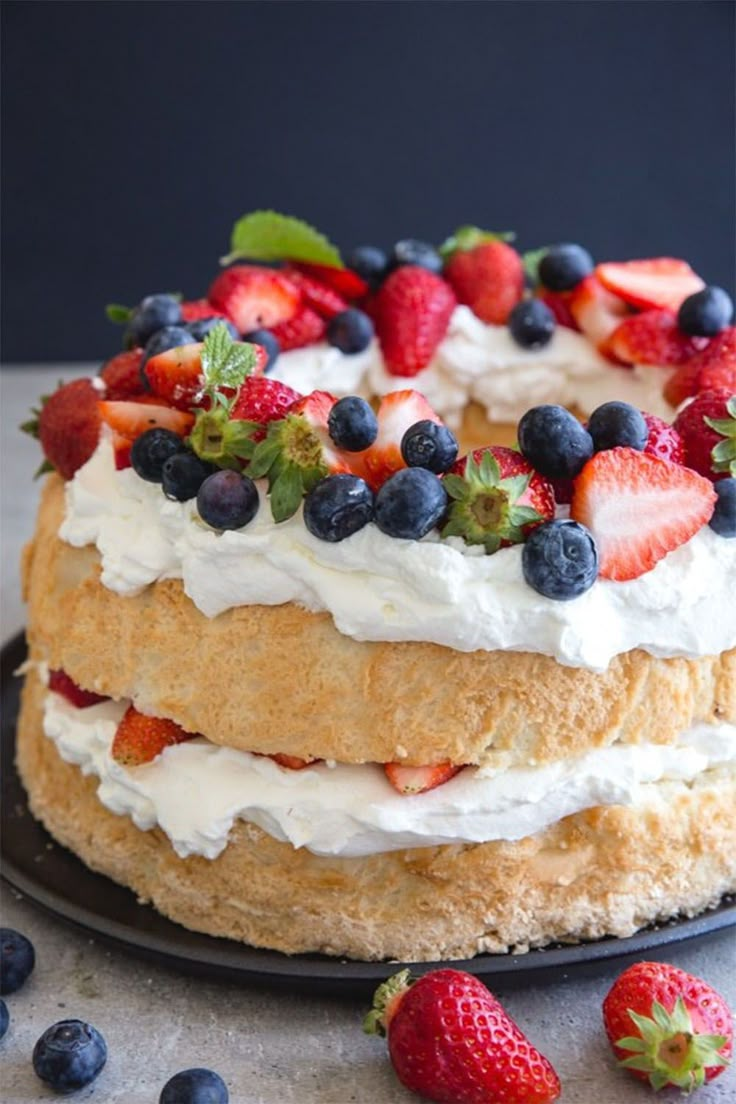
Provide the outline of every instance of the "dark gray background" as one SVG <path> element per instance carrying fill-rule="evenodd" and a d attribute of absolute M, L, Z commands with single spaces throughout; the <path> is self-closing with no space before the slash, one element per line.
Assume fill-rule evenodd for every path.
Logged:
<path fill-rule="evenodd" d="M 3 6 L 3 353 L 5 360 L 97 358 L 116 351 L 118 336 L 103 317 L 106 301 L 134 302 L 150 291 L 179 290 L 192 297 L 205 292 L 236 216 L 265 205 L 306 217 L 343 246 L 413 235 L 439 241 L 461 222 L 517 231 L 522 249 L 558 240 L 580 240 L 601 260 L 667 253 L 687 257 L 708 281 L 734 288 L 734 5 L 729 2 L 616 2 L 463 2 L 176 2 L 5 2 Z"/>

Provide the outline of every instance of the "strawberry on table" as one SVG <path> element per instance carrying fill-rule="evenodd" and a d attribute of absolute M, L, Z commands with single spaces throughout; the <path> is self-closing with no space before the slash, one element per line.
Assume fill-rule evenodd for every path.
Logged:
<path fill-rule="evenodd" d="M 702 337 L 689 337 L 680 330 L 677 323 L 677 317 L 673 311 L 661 309 L 653 309 L 624 318 L 608 338 L 607 349 L 619 361 L 626 364 L 677 366 L 691 359 L 708 344 L 709 339 Z"/>
<path fill-rule="evenodd" d="M 715 481 L 731 476 L 736 476 L 736 394 L 723 389 L 702 392 L 680 412 L 673 425 L 682 439 L 686 465 L 709 479 Z"/>
<path fill-rule="evenodd" d="M 301 306 L 291 317 L 269 327 L 270 331 L 278 342 L 281 351 L 285 352 L 319 342 L 324 338 L 327 328 L 327 324 L 324 317 L 308 306 Z"/>
<path fill-rule="evenodd" d="M 375 993 L 373 1010 L 365 1017 L 364 1032 L 387 1036 L 390 1058 L 398 1078 L 406 1088 L 440 1104 L 550 1104 L 561 1096 L 560 1080 L 550 1062 L 538 1052 L 501 1005 L 477 977 L 455 969 L 441 969 L 412 981 L 408 970 L 401 971 L 382 984 Z"/>
<path fill-rule="evenodd" d="M 607 342 L 623 318 L 629 314 L 628 306 L 619 298 L 609 292 L 593 274 L 584 278 L 570 294 L 568 302 L 570 311 L 578 327 L 589 339 L 602 355 L 615 359 L 608 351 Z"/>
<path fill-rule="evenodd" d="M 293 317 L 300 305 L 301 295 L 297 286 L 278 270 L 254 265 L 236 265 L 224 271 L 215 279 L 208 292 L 208 299 L 215 309 L 214 313 L 222 313 L 234 322 L 240 332 L 244 333 L 260 328 L 270 328 Z"/>
<path fill-rule="evenodd" d="M 646 1081 L 656 1090 L 668 1087 L 678 1088 L 688 1093 L 719 1076 L 729 1063 L 733 1044 L 733 1023 L 731 1011 L 722 996 L 703 980 L 669 964 L 656 962 L 637 962 L 618 977 L 603 1002 L 603 1019 L 607 1035 L 620 1064 L 639 1080 Z"/>
<path fill-rule="evenodd" d="M 101 422 L 98 392 L 90 379 L 78 379 L 65 384 L 43 401 L 36 423 L 29 423 L 24 427 L 38 436 L 48 464 L 65 479 L 71 479 L 74 474 L 93 454 L 99 441 Z"/>
<path fill-rule="evenodd" d="M 194 422 L 194 416 L 158 402 L 149 398 L 138 401 L 98 401 L 99 417 L 112 429 L 131 442 L 145 431 L 157 426 L 170 430 L 180 436 L 186 436 Z"/>
<path fill-rule="evenodd" d="M 704 390 L 724 389 L 736 394 L 736 327 L 730 326 L 708 342 L 705 348 L 672 375 L 665 385 L 664 392 L 665 397 L 672 406 L 678 406 L 687 398 L 691 397 Z"/>
<path fill-rule="evenodd" d="M 445 258 L 444 275 L 456 294 L 458 301 L 468 305 L 481 320 L 491 324 L 504 324 L 512 308 L 523 298 L 525 280 L 522 259 L 514 248 L 503 240 L 504 236 L 482 231 L 474 227 L 461 227 L 440 250 Z"/>
<path fill-rule="evenodd" d="M 389 781 L 396 791 L 402 795 L 416 795 L 433 789 L 448 781 L 463 769 L 448 762 L 423 766 L 408 766 L 398 762 L 384 763 L 384 770 Z"/>
<path fill-rule="evenodd" d="M 140 346 L 130 350 L 122 352 L 113 357 L 104 364 L 100 371 L 100 377 L 105 383 L 105 398 L 112 400 L 136 398 L 144 394 L 145 390 L 140 371 L 143 355 L 143 350 Z"/>
<path fill-rule="evenodd" d="M 350 455 L 350 470 L 364 479 L 375 492 L 393 474 L 407 466 L 401 451 L 401 443 L 407 430 L 420 421 L 430 421 L 440 425 L 441 420 L 423 395 L 416 390 L 409 389 L 387 393 L 381 400 L 377 415 L 378 430 L 372 445 L 365 450 Z"/>
<path fill-rule="evenodd" d="M 633 306 L 641 309 L 662 308 L 677 311 L 685 299 L 705 286 L 703 281 L 684 260 L 666 257 L 622 262 L 607 262 L 596 266 L 595 275 L 602 285 L 618 297 Z"/>
<path fill-rule="evenodd" d="M 450 319 L 457 302 L 455 294 L 447 282 L 427 269 L 412 265 L 405 265 L 398 268 L 385 280 L 376 296 L 372 311 L 387 370 L 394 376 L 414 376 L 427 366 L 447 331 Z"/>
<path fill-rule="evenodd" d="M 599 573 L 602 578 L 621 581 L 634 579 L 652 569 L 663 557 L 689 540 L 711 518 L 716 498 L 711 482 L 690 469 L 631 448 L 619 447 L 598 452 L 589 460 L 575 480 L 570 516 L 587 527 L 593 535 L 599 552 Z"/>
<path fill-rule="evenodd" d="M 111 749 L 112 757 L 123 766 L 131 767 L 150 762 L 154 759 L 167 747 L 192 739 L 196 734 L 186 732 L 172 720 L 158 717 L 153 717 L 140 713 L 131 704 L 119 724 L 114 737 Z"/>

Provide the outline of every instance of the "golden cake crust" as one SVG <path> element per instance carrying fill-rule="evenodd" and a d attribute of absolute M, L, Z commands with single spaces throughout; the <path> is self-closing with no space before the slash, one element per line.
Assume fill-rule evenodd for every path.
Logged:
<path fill-rule="evenodd" d="M 241 822 L 232 831 L 228 846 L 218 859 L 178 858 L 161 830 L 141 831 L 127 817 L 111 814 L 96 798 L 97 781 L 61 759 L 54 744 L 42 732 L 43 685 L 34 671 L 27 678 L 18 730 L 18 766 L 30 798 L 31 809 L 58 841 L 72 849 L 92 868 L 129 887 L 165 915 L 191 929 L 292 953 L 316 951 L 365 959 L 425 960 L 469 957 L 477 953 L 529 948 L 559 939 L 569 941 L 628 935 L 644 924 L 679 913 L 694 914 L 736 888 L 736 771 L 723 768 L 705 773 L 693 784 L 663 783 L 646 787 L 642 806 L 598 808 L 566 818 L 544 832 L 521 841 L 437 847 L 348 859 L 320 857 L 272 839 L 253 825 Z"/>
<path fill-rule="evenodd" d="M 444 761 L 500 767 L 550 761 L 614 743 L 670 743 L 695 722 L 736 721 L 736 649 L 713 658 L 661 660 L 638 649 L 615 658 L 604 673 L 563 666 L 540 654 L 501 651 L 464 653 L 430 643 L 357 642 L 337 631 L 328 613 L 311 613 L 294 604 L 238 607 L 208 619 L 188 599 L 179 580 L 156 582 L 136 597 L 120 597 L 99 582 L 99 556 L 94 548 L 73 548 L 57 538 L 64 502 L 63 481 L 52 475 L 44 490 L 36 534 L 24 557 L 30 643 L 35 657 L 64 670 L 82 686 L 118 698 L 131 698 L 142 711 L 172 718 L 189 731 L 202 732 L 211 740 L 235 748 L 351 762 L 400 760 L 414 765 Z"/>

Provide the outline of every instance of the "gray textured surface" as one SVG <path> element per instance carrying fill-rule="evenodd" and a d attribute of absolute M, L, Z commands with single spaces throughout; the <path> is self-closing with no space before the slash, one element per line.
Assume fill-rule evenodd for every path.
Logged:
<path fill-rule="evenodd" d="M 229 1086 L 232 1104 L 395 1104 L 417 1099 L 396 1084 L 382 1042 L 364 1037 L 359 1026 L 366 1002 L 272 993 L 183 977 L 165 967 L 154 967 L 80 934 L 3 888 L 2 923 L 27 933 L 37 948 L 37 968 L 24 990 L 7 998 L 12 1020 L 9 1033 L 0 1045 L 2 1098 L 5 1104 L 28 1104 L 53 1099 L 36 1079 L 29 1061 L 35 1040 L 49 1024 L 69 1016 L 91 1021 L 106 1037 L 111 1057 L 95 1086 L 70 1098 L 131 1104 L 155 1104 L 162 1085 L 177 1070 L 198 1064 L 217 1069 Z M 616 973 L 596 977 L 500 994 L 510 1013 L 554 1064 L 562 1080 L 564 1104 L 626 1104 L 653 1099 L 651 1092 L 614 1068 L 601 1027 L 600 1004 Z M 23 624 L 17 572 L 17 554 L 32 528 L 37 488 L 29 478 L 39 462 L 35 444 L 14 431 L 37 396 L 53 387 L 61 371 L 26 368 L 2 373 L 2 633 L 4 640 Z M 736 937 L 729 932 L 707 941 L 672 947 L 670 961 L 713 982 L 736 1007 Z M 704 1104 L 736 1102 L 736 1070 L 732 1069 L 696 1096 Z"/>

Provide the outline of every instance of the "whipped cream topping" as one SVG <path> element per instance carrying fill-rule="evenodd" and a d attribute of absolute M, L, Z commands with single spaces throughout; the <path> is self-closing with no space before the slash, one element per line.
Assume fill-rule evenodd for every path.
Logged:
<path fill-rule="evenodd" d="M 586 336 L 558 324 L 549 343 L 539 350 L 524 349 L 514 341 L 507 326 L 489 325 L 481 321 L 467 306 L 458 306 L 453 313 L 447 332 L 429 365 L 414 377 L 398 377 L 387 373 L 377 340 L 362 353 L 350 356 L 324 343 L 280 355 L 272 374 L 303 394 L 315 389 L 326 390 L 338 396 L 349 394 L 371 395 L 412 388 L 421 391 L 444 421 L 454 429 L 460 424 L 465 406 L 471 399 L 480 403 L 493 421 L 516 422 L 530 406 L 546 403 L 576 404 L 586 415 L 602 403 L 617 398 L 670 421 L 674 412 L 661 394 L 670 370 L 653 366 L 618 367 L 600 356 Z"/>
<path fill-rule="evenodd" d="M 736 646 L 736 607 L 732 592 L 736 569 L 736 541 L 719 537 L 707 526 L 657 564 L 653 570 L 629 582 L 598 581 L 585 594 L 572 601 L 554 601 L 538 594 L 523 580 L 520 544 L 489 555 L 455 537 L 441 541 L 436 531 L 418 542 L 387 537 L 373 523 L 336 545 L 316 538 L 307 531 L 300 511 L 287 521 L 275 524 L 261 484 L 261 506 L 254 520 L 241 530 L 216 533 L 198 520 L 195 501 L 180 503 L 167 500 L 158 485 L 142 481 L 132 469 L 116 471 L 110 441 L 103 439 L 94 455 L 66 486 L 66 514 L 59 536 L 76 547 L 95 543 L 102 559 L 102 584 L 122 595 L 133 595 L 158 579 L 181 578 L 187 594 L 204 615 L 211 617 L 238 605 L 295 602 L 312 611 L 329 610 L 340 633 L 362 641 L 429 641 L 458 650 L 518 650 L 551 655 L 560 663 L 603 670 L 615 655 L 639 647 L 658 657 L 710 655 Z"/>
<path fill-rule="evenodd" d="M 98 798 L 113 813 L 130 816 L 139 829 L 162 828 L 180 857 L 196 854 L 214 860 L 226 846 L 233 824 L 240 818 L 255 824 L 275 838 L 322 855 L 353 857 L 400 849 L 454 843 L 520 839 L 540 831 L 561 818 L 598 805 L 647 803 L 652 784 L 665 779 L 688 781 L 712 767 L 736 761 L 736 726 L 700 724 L 682 734 L 678 745 L 616 745 L 543 766 L 492 771 L 466 768 L 443 786 L 410 798 L 394 792 L 379 765 L 318 764 L 300 771 L 286 770 L 268 758 L 215 745 L 200 737 L 168 748 L 152 763 L 127 769 L 110 756 L 115 731 L 128 703 L 108 701 L 80 710 L 56 693 L 47 692 L 42 726 L 64 759 L 99 777 Z"/>

